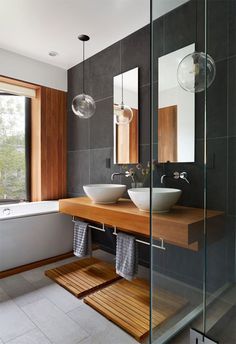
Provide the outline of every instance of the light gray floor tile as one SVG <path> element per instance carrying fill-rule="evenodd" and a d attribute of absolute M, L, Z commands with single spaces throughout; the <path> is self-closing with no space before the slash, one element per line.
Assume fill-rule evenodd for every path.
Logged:
<path fill-rule="evenodd" d="M 34 290 L 34 288 L 31 283 L 30 283 L 23 278 L 24 277 L 19 274 L 18 274 L 0 280 L 0 287 L 12 298 L 14 298 L 21 295 Z"/>
<path fill-rule="evenodd" d="M 37 329 L 36 329 L 27 333 L 12 340 L 6 343 L 9 344 L 49 344 L 51 343 L 41 331 Z"/>
<path fill-rule="evenodd" d="M 94 310 L 90 307 L 85 304 L 78 308 L 68 313 L 69 316 L 82 326 L 84 330 L 90 334 L 90 337 L 81 342 L 84 344 L 93 343 L 93 344 L 98 343 L 109 344 L 113 343 L 114 344 L 132 344 L 138 342 L 135 340 L 118 327 Z"/>
<path fill-rule="evenodd" d="M 81 326 L 91 335 L 97 334 L 97 333 L 105 331 L 108 327 L 115 326 L 104 317 L 87 305 L 83 303 L 81 306 L 68 313 L 69 316 Z"/>
<path fill-rule="evenodd" d="M 117 327 L 116 329 L 112 328 L 111 330 L 108 326 L 106 331 L 100 332 L 89 337 L 81 341 L 80 344 L 112 344 L 137 344 L 138 342 L 133 338 Z"/>
<path fill-rule="evenodd" d="M 83 302 L 74 296 L 66 290 L 57 284 L 53 283 L 40 288 L 38 290 L 44 297 L 48 299 L 53 303 L 59 308 L 66 313 L 80 306 Z"/>
<path fill-rule="evenodd" d="M 9 300 L 0 303 L 0 338 L 5 342 L 15 338 L 35 328 L 35 326 L 25 314 L 13 301 Z"/>
<path fill-rule="evenodd" d="M 56 283 L 50 279 L 49 278 L 45 276 L 46 277 L 44 277 L 40 280 L 36 282 L 32 282 L 34 287 L 37 289 L 41 289 L 40 288 L 54 284 Z"/>
<path fill-rule="evenodd" d="M 19 274 L 20 275 L 15 275 L 1 280 L 0 283 L 1 288 L 5 291 L 5 292 L 17 305 L 22 306 L 23 306 L 29 303 L 34 302 L 42 298 L 42 296 L 38 290 L 22 276 Z"/>
<path fill-rule="evenodd" d="M 59 344 L 76 344 L 84 338 L 88 337 L 88 333 L 83 330 L 82 328 L 63 312 L 47 299 L 44 299 L 39 301 L 29 304 L 23 307 L 23 310 L 40 329 L 53 343 Z"/>
<path fill-rule="evenodd" d="M 6 301 L 6 300 L 10 299 L 6 292 L 0 287 L 0 303 Z"/>
<path fill-rule="evenodd" d="M 26 271 L 20 274 L 25 279 L 29 282 L 32 283 L 37 282 L 45 278 L 46 280 L 46 276 L 44 275 L 44 271 L 47 270 L 47 267 L 43 266 L 44 267 L 37 268 L 32 270 Z"/>

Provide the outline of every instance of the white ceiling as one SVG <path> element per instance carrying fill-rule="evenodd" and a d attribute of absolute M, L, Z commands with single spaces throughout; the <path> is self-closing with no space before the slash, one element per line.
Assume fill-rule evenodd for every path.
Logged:
<path fill-rule="evenodd" d="M 29 57 L 67 69 L 81 61 L 82 47 L 80 42 L 77 38 L 78 34 L 84 33 L 89 35 L 91 39 L 86 45 L 87 57 L 91 56 L 131 33 L 135 31 L 149 22 L 149 0 L 39 0 L 0 0 L 0 47 Z M 58 51 L 59 55 L 53 58 L 47 55 L 50 50 Z"/>
<path fill-rule="evenodd" d="M 67 69 L 80 62 L 82 53 L 81 44 L 77 39 L 77 35 L 83 33 L 88 34 L 91 38 L 86 47 L 88 57 L 93 55 L 149 23 L 150 21 L 150 0 L 39 0 L 0 0 L 0 48 L 7 50 L 32 58 Z M 159 7 L 155 9 L 155 17 L 156 17 L 182 3 L 189 0 L 158 0 Z M 48 51 L 56 51 L 60 54 L 53 58 L 48 55 Z M 170 4 L 166 7 L 167 2 Z"/>

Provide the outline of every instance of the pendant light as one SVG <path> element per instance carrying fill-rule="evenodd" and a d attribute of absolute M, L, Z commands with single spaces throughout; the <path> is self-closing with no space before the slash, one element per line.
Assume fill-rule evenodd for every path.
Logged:
<path fill-rule="evenodd" d="M 128 106 L 124 104 L 123 84 L 123 72 L 121 75 L 121 82 L 122 80 L 121 87 L 121 104 L 117 105 L 115 103 L 114 107 L 114 111 L 115 123 L 118 125 L 123 124 L 121 125 L 126 125 L 130 123 L 132 121 L 133 117 L 133 113 L 132 109 Z"/>
<path fill-rule="evenodd" d="M 96 105 L 94 99 L 90 96 L 86 94 L 85 95 L 84 78 L 84 69 L 85 62 L 84 64 L 85 56 L 85 42 L 89 40 L 91 38 L 88 36 L 83 34 L 78 36 L 78 39 L 83 42 L 83 93 L 76 96 L 74 98 L 72 102 L 72 109 L 75 115 L 76 115 L 83 119 L 87 119 L 93 116 L 95 112 L 96 108 Z"/>
<path fill-rule="evenodd" d="M 204 91 L 206 86 L 210 87 L 214 80 L 216 75 L 216 68 L 215 63 L 211 56 L 202 52 L 194 52 L 184 57 L 178 66 L 177 77 L 179 85 L 185 90 L 194 93 L 198 93 Z"/>

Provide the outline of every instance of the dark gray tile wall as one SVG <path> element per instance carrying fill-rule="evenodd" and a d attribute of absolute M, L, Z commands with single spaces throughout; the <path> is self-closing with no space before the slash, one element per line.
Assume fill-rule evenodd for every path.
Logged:
<path fill-rule="evenodd" d="M 139 80 L 140 91 L 140 158 L 142 162 L 147 162 L 149 153 L 147 146 L 149 144 L 150 116 L 150 78 L 149 74 L 150 58 L 150 28 L 147 26 L 142 29 L 129 36 L 117 43 L 86 60 L 85 71 L 86 75 L 85 80 L 85 85 L 86 91 L 96 100 L 96 115 L 90 119 L 85 121 L 76 117 L 71 110 L 71 104 L 73 97 L 81 91 L 82 75 L 82 71 L 81 64 L 75 66 L 68 71 L 68 171 L 68 196 L 78 196 L 83 194 L 83 187 L 84 183 L 109 183 L 111 174 L 116 171 L 120 171 L 121 167 L 113 164 L 113 77 L 121 72 L 134 68 L 138 66 L 140 69 L 140 82 Z M 111 159 L 111 168 L 106 168 L 106 159 Z M 85 160 L 81 159 L 82 154 Z M 82 168 L 84 172 L 79 172 Z M 116 179 L 119 183 L 120 178 Z"/>
<path fill-rule="evenodd" d="M 87 121 L 81 120 L 75 116 L 71 110 L 71 104 L 73 97 L 81 91 L 82 77 L 82 71 L 81 64 L 75 66 L 68 71 L 68 197 L 74 197 L 83 195 L 83 185 L 90 183 L 110 183 L 111 173 L 121 171 L 121 167 L 113 164 L 113 77 L 121 72 L 134 68 L 138 66 L 140 69 L 140 79 L 139 83 L 140 89 L 140 157 L 141 161 L 146 163 L 149 159 L 150 101 L 150 79 L 149 75 L 150 57 L 149 25 L 104 50 L 92 57 L 86 60 L 85 69 L 85 85 L 86 91 L 96 100 L 96 115 Z M 106 235 L 96 232 L 93 233 L 93 238 L 101 244 L 103 248 L 113 253 L 115 249 L 115 238 L 108 230 Z M 141 252 L 140 257 L 145 256 L 143 264 L 149 264 L 149 255 L 146 247 L 140 247 Z M 122 182 L 130 186 L 130 181 L 118 177 L 117 182 Z M 111 159 L 111 167 L 107 169 L 106 164 L 107 159 Z"/>
<path fill-rule="evenodd" d="M 113 140 L 112 117 L 113 76 L 138 66 L 140 70 L 140 154 L 141 163 L 149 161 L 150 135 L 150 27 L 146 26 L 85 61 L 85 84 L 87 92 L 95 99 L 97 108 L 96 115 L 88 121 L 82 121 L 73 114 L 70 107 L 73 97 L 81 91 L 82 77 L 81 63 L 68 70 L 68 196 L 78 196 L 83 194 L 82 185 L 89 183 L 109 183 L 111 174 L 115 171 L 120 171 L 120 167 L 113 164 Z M 208 52 L 216 62 L 217 73 L 214 83 L 208 90 L 207 99 L 207 208 L 225 211 L 227 215 L 227 230 L 224 239 L 209 247 L 208 254 L 209 288 L 215 288 L 232 279 L 234 266 L 231 262 L 234 261 L 234 249 L 236 204 L 236 184 L 235 180 L 236 170 L 235 156 L 236 150 L 236 122 L 235 118 L 236 102 L 236 18 L 235 14 L 236 6 L 234 0 L 210 0 L 208 12 Z M 158 57 L 195 42 L 198 51 L 205 51 L 204 0 L 192 0 L 155 21 L 153 26 L 154 34 L 154 100 L 157 105 L 158 83 L 158 71 L 157 67 Z M 179 203 L 188 206 L 203 207 L 204 195 L 204 94 L 196 94 L 196 162 L 184 164 L 165 164 L 157 165 L 154 175 L 154 185 L 160 185 L 160 176 L 164 173 L 170 174 L 175 170 L 188 172 L 191 184 L 167 180 L 166 186 L 181 188 L 184 192 Z M 197 253 L 169 245 L 165 254 L 156 250 L 154 260 L 159 271 L 199 287 L 202 285 L 202 267 L 204 255 L 202 251 Z M 110 233 L 104 234 L 94 233 L 94 237 L 108 250 L 114 252 L 115 246 L 114 239 Z M 149 255 L 147 247 L 140 247 L 142 262 L 148 265 Z M 154 131 L 154 151 L 157 151 L 157 138 Z M 111 168 L 106 168 L 106 159 L 111 159 Z M 121 178 L 117 182 L 127 183 L 127 179 Z"/>

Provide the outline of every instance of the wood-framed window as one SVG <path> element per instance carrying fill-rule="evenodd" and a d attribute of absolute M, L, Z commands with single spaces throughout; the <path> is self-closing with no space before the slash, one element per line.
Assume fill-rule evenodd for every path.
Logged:
<path fill-rule="evenodd" d="M 26 98 L 26 104 L 27 120 L 25 124 L 25 130 L 26 134 L 25 141 L 26 148 L 25 153 L 26 164 L 25 177 L 27 181 L 25 186 L 26 188 L 24 199 L 31 201 L 37 201 L 64 198 L 67 192 L 66 186 L 67 170 L 67 133 L 66 92 L 42 86 L 31 84 L 21 81 L 0 76 L 0 91 L 13 94 Z"/>

